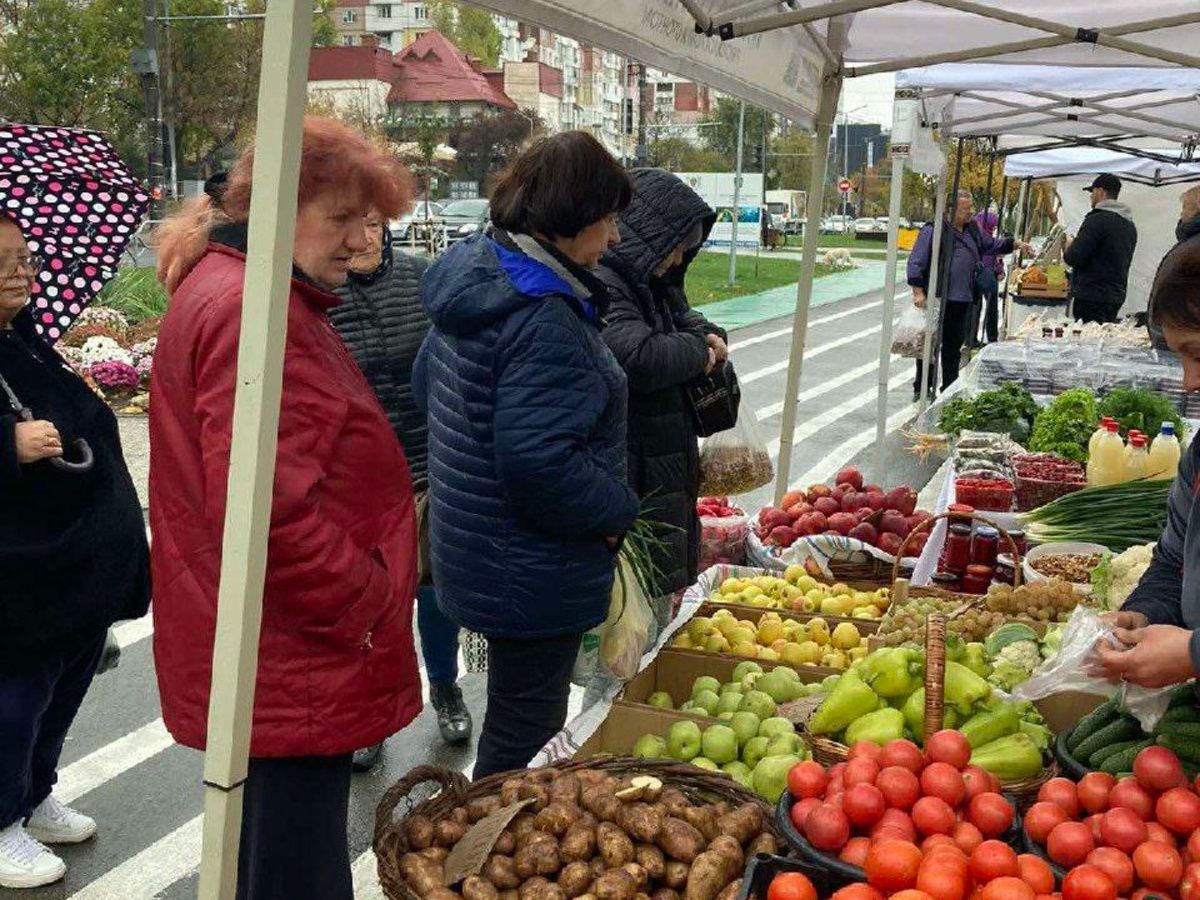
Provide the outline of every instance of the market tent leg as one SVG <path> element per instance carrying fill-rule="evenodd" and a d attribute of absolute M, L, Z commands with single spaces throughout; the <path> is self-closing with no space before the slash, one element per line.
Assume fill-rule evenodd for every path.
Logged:
<path fill-rule="evenodd" d="M 255 163 L 232 427 L 232 436 L 204 774 L 204 824 L 198 895 L 203 900 L 234 900 L 244 787 L 247 772 L 275 463 L 308 62 L 312 25 L 312 0 L 275 0 L 267 5 L 257 115 Z"/>
<path fill-rule="evenodd" d="M 922 357 L 923 363 L 919 391 L 919 411 L 924 413 L 929 401 L 928 390 L 931 360 L 931 349 L 936 323 L 934 317 L 939 302 L 937 273 L 939 269 L 946 208 L 945 173 L 939 175 L 936 188 L 935 214 L 932 238 L 929 284 L 926 292 L 925 321 L 925 336 Z"/>
<path fill-rule="evenodd" d="M 895 154 L 892 158 L 891 184 L 889 208 L 888 242 L 880 344 L 875 453 L 875 481 L 884 485 L 887 468 L 886 430 L 890 367 L 890 362 L 897 278 L 899 217 L 903 198 L 903 179 L 907 157 Z"/>
<path fill-rule="evenodd" d="M 1031 192 L 1032 179 L 1026 178 L 1021 180 L 1014 212 L 1016 216 L 1013 232 L 1014 237 L 1018 239 L 1024 239 L 1025 222 L 1026 221 L 1028 196 Z M 1005 309 L 1005 324 L 1004 339 L 1007 339 L 1012 323 L 1012 305 L 1015 296 L 1008 291 L 1009 280 L 1006 278 Z M 1018 251 L 1015 260 L 1014 267 L 1020 267 L 1024 255 Z"/>

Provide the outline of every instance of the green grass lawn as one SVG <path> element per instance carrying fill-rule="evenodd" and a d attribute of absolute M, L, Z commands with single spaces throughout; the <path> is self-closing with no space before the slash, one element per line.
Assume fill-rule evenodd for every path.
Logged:
<path fill-rule="evenodd" d="M 843 248 L 848 248 L 852 250 L 874 250 L 885 251 L 887 246 L 886 240 L 879 240 L 857 239 L 855 235 L 838 234 L 820 235 L 818 245 L 820 249 Z M 788 235 L 786 239 L 788 247 L 801 248 L 803 241 L 802 236 L 796 235 Z"/>
<path fill-rule="evenodd" d="M 114 278 L 105 287 L 97 299 L 98 304 L 118 310 L 133 324 L 164 314 L 167 306 L 167 296 L 156 280 L 153 268 L 122 267 Z"/>
<path fill-rule="evenodd" d="M 685 285 L 690 305 L 696 306 L 740 296 L 758 293 L 773 288 L 794 283 L 798 280 L 799 262 L 794 259 L 773 258 L 763 255 L 758 258 L 758 275 L 755 277 L 755 257 L 746 255 L 738 256 L 737 279 L 733 287 L 728 286 L 729 257 L 727 253 L 702 252 L 698 254 L 689 267 Z M 832 270 L 817 264 L 815 278 L 830 274 Z"/>

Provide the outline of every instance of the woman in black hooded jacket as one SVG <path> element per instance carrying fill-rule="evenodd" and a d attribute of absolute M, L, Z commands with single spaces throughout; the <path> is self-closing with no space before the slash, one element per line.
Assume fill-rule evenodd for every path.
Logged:
<path fill-rule="evenodd" d="M 700 524 L 696 512 L 700 475 L 697 431 L 685 387 L 727 357 L 726 333 L 689 307 L 683 287 L 685 273 L 715 222 L 715 212 L 677 176 L 659 169 L 645 168 L 630 171 L 636 190 L 620 221 L 621 242 L 607 252 L 598 274 L 609 290 L 610 307 L 605 319 L 604 338 L 627 374 L 629 395 L 628 424 L 628 479 L 642 501 L 647 517 L 674 527 L 662 536 L 667 548 L 655 561 L 661 573 L 659 596 L 678 592 L 695 581 L 699 563 Z"/>

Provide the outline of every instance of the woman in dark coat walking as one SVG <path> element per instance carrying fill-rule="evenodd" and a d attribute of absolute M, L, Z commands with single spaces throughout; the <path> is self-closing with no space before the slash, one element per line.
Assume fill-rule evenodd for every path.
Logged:
<path fill-rule="evenodd" d="M 643 500 L 646 517 L 673 526 L 660 536 L 666 546 L 655 562 L 661 574 L 659 596 L 672 595 L 697 579 L 700 525 L 696 512 L 700 476 L 697 432 L 685 386 L 727 358 L 726 333 L 689 307 L 683 287 L 685 273 L 715 222 L 715 212 L 677 176 L 659 169 L 634 169 L 630 174 L 635 186 L 634 197 L 620 219 L 621 242 L 606 254 L 598 274 L 608 289 L 610 305 L 603 337 L 625 371 L 629 385 L 628 456 L 629 483 Z"/>

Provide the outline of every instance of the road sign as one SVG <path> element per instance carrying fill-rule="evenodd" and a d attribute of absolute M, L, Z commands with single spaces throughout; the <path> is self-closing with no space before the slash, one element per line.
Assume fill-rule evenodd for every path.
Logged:
<path fill-rule="evenodd" d="M 850 193 L 852 189 L 852 182 L 847 178 L 843 177 L 838 184 L 838 188 L 839 192 L 846 194 Z"/>

